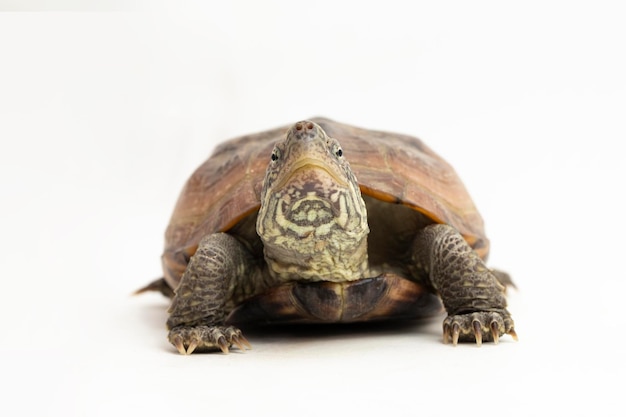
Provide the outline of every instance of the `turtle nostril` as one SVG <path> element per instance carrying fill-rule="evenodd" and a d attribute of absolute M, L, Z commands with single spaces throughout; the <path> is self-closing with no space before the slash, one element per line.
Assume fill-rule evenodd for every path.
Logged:
<path fill-rule="evenodd" d="M 292 126 L 289 131 L 299 140 L 309 141 L 318 135 L 318 127 L 313 121 L 303 120 L 299 121 Z"/>

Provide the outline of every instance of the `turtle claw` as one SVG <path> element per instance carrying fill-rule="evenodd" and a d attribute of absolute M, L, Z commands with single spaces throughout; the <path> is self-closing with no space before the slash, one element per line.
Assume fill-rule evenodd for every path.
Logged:
<path fill-rule="evenodd" d="M 499 327 L 497 322 L 496 321 L 492 321 L 490 325 L 490 328 L 493 342 L 495 343 L 493 344 L 498 344 L 499 342 Z"/>
<path fill-rule="evenodd" d="M 186 354 L 189 355 L 196 349 L 198 345 L 198 341 L 194 340 L 189 345 L 186 351 Z"/>
<path fill-rule="evenodd" d="M 223 353 L 228 354 L 229 352 L 229 345 L 226 340 L 222 335 L 217 341 L 217 345 Z"/>
<path fill-rule="evenodd" d="M 458 323 L 453 323 L 452 326 L 452 332 L 451 336 L 452 340 L 452 343 L 455 347 L 458 343 L 458 342 L 460 334 L 460 328 Z"/>
<path fill-rule="evenodd" d="M 184 346 L 182 337 L 178 336 L 173 337 L 175 338 L 170 339 L 171 342 L 176 348 L 180 354 L 184 355 L 188 354 Z"/>
<path fill-rule="evenodd" d="M 251 344 L 249 342 L 243 335 L 239 334 L 240 335 L 234 335 L 232 338 L 232 342 L 239 350 L 244 351 L 252 348 Z"/>
<path fill-rule="evenodd" d="M 513 321 L 506 310 L 499 310 L 497 311 L 485 311 L 455 315 L 448 316 L 444 321 L 443 326 L 443 341 L 446 345 L 450 340 L 455 347 L 460 342 L 475 342 L 477 346 L 481 346 L 483 342 L 493 342 L 498 345 L 501 336 L 505 334 L 510 334 L 513 339 L 517 341 L 517 335 L 514 329 Z"/>
<path fill-rule="evenodd" d="M 252 347 L 242 334 L 240 330 L 232 326 L 196 326 L 194 327 L 180 326 L 170 330 L 169 336 L 169 340 L 176 348 L 180 354 L 189 355 L 196 351 L 204 351 L 219 350 L 226 354 L 229 353 L 230 349 L 233 345 L 243 351 Z"/>
<path fill-rule="evenodd" d="M 474 320 L 472 321 L 472 325 L 474 332 L 475 340 L 477 345 L 480 346 L 482 345 L 482 334 L 480 322 L 478 320 Z"/>

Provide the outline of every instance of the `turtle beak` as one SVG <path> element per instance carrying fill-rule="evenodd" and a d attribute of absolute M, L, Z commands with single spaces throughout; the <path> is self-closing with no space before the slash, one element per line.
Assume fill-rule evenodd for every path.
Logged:
<path fill-rule="evenodd" d="M 281 189 L 288 183 L 297 178 L 302 183 L 308 183 L 312 189 L 316 184 L 320 186 L 334 184 L 334 188 L 348 188 L 348 180 L 344 169 L 328 148 L 328 137 L 320 126 L 310 121 L 303 121 L 297 123 L 288 130 L 284 144 L 285 153 L 283 166 L 275 184 L 276 189 Z"/>
<path fill-rule="evenodd" d="M 310 178 L 309 182 L 322 182 L 323 177 L 330 178 L 338 186 L 343 188 L 349 186 L 346 180 L 340 176 L 337 169 L 330 166 L 320 159 L 308 157 L 304 157 L 294 162 L 287 175 L 285 175 L 277 182 L 276 187 L 277 189 L 281 189 L 294 178 L 299 177 L 305 178 L 306 177 Z"/>

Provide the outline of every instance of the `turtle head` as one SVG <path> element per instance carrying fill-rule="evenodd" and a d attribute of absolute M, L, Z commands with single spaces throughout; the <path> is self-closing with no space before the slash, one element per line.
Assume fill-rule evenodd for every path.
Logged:
<path fill-rule="evenodd" d="M 305 280 L 344 281 L 362 278 L 367 266 L 367 212 L 355 177 L 338 141 L 329 137 L 319 125 L 310 121 L 301 121 L 292 126 L 287 132 L 284 140 L 276 145 L 270 158 L 263 186 L 260 209 L 257 220 L 257 232 L 264 243 L 265 257 L 272 274 L 283 280 Z"/>

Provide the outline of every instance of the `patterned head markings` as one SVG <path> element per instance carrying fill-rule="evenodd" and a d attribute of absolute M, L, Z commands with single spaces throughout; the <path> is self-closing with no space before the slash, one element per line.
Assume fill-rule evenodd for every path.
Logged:
<path fill-rule="evenodd" d="M 269 159 L 261 200 L 261 207 L 257 221 L 257 231 L 264 242 L 267 255 L 273 253 L 282 258 L 296 257 L 313 259 L 313 265 L 316 261 L 333 263 L 357 246 L 361 247 L 368 232 L 366 208 L 361 196 L 357 182 L 338 141 L 328 137 L 320 126 L 310 121 L 303 121 L 297 123 L 289 129 L 284 140 L 276 145 Z"/>

